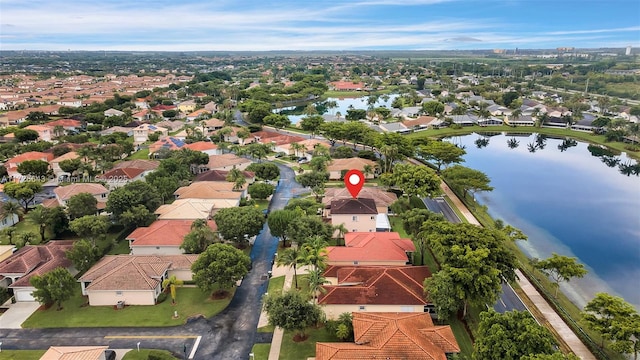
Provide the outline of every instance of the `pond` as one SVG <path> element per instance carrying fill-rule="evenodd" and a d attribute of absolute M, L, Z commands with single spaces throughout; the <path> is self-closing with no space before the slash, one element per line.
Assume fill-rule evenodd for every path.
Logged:
<path fill-rule="evenodd" d="M 614 154 L 601 147 L 571 140 L 550 138 L 535 134 L 476 134 L 446 139 L 466 149 L 464 166 L 482 171 L 489 175 L 494 191 L 476 194 L 477 200 L 488 208 L 491 215 L 523 230 L 529 237 L 528 241 L 518 243 L 523 251 L 531 257 L 543 259 L 554 253 L 578 258 L 590 272 L 584 279 L 574 279 L 562 285 L 562 289 L 580 308 L 592 299 L 596 292 L 607 292 L 624 297 L 626 301 L 640 308 L 640 185 L 638 163 L 624 154 Z"/>
<path fill-rule="evenodd" d="M 343 119 L 347 112 L 350 108 L 359 109 L 368 109 L 368 96 L 364 96 L 361 97 L 329 98 L 319 101 L 313 103 L 320 114 L 330 114 L 335 116 L 339 111 Z M 287 114 L 292 124 L 297 124 L 304 116 L 304 110 L 307 105 L 306 103 L 298 106 L 275 109 L 273 112 Z M 376 107 L 386 107 L 391 109 L 391 104 L 398 95 L 396 94 L 390 94 L 388 95 L 380 95 L 373 106 Z M 332 108 L 326 106 L 329 102 L 335 102 L 336 106 Z"/>

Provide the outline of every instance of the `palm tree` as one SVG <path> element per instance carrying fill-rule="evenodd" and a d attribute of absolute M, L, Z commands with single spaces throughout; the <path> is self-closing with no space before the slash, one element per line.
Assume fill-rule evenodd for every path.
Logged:
<path fill-rule="evenodd" d="M 31 211 L 26 215 L 28 221 L 35 225 L 39 227 L 40 238 L 41 238 L 40 242 L 43 243 L 45 242 L 45 234 L 49 219 L 49 209 L 39 205 Z"/>
<path fill-rule="evenodd" d="M 226 177 L 226 181 L 231 182 L 235 182 L 240 178 L 244 178 L 242 171 L 234 167 L 227 173 Z"/>
<path fill-rule="evenodd" d="M 162 287 L 164 290 L 168 286 L 170 287 L 170 291 L 172 299 L 172 304 L 176 304 L 176 287 L 179 286 L 183 285 L 184 281 L 177 279 L 175 275 L 172 275 L 170 278 L 166 279 L 162 282 Z M 193 229 L 193 225 L 192 223 L 192 227 Z"/>
<path fill-rule="evenodd" d="M 319 292 L 326 293 L 327 290 L 322 286 L 330 282 L 323 276 L 323 271 L 316 269 L 308 271 L 307 279 L 309 287 L 309 291 L 313 299 L 314 304 L 317 303 L 317 297 Z"/>
<path fill-rule="evenodd" d="M 11 201 L 5 201 L 0 207 L 0 220 L 4 220 L 10 218 L 11 218 L 15 215 L 20 219 L 24 212 L 22 207 L 17 202 Z"/>
<path fill-rule="evenodd" d="M 314 146 L 313 156 L 324 156 L 328 157 L 330 156 L 330 152 L 329 148 L 319 143 L 315 145 Z"/>
<path fill-rule="evenodd" d="M 14 245 L 13 240 L 14 235 L 16 234 L 16 230 L 15 227 L 11 226 L 2 230 L 2 234 L 6 236 L 7 236 L 10 245 Z"/>
<path fill-rule="evenodd" d="M 227 126 L 223 128 L 218 131 L 218 135 L 221 136 L 222 141 L 228 141 L 227 136 L 233 133 L 233 129 L 232 128 Z"/>
<path fill-rule="evenodd" d="M 279 254 L 276 260 L 276 265 L 281 266 L 292 267 L 294 274 L 294 285 L 296 289 L 298 289 L 297 274 L 297 266 L 303 263 L 302 258 L 302 253 L 300 249 L 296 246 L 292 246 Z"/>
<path fill-rule="evenodd" d="M 340 239 L 342 239 L 343 241 L 343 245 L 345 245 L 347 244 L 344 244 L 344 237 L 348 230 L 344 224 L 345 223 L 341 223 L 341 224 L 334 226 L 333 229 L 334 231 L 338 231 L 338 245 L 340 245 Z"/>
<path fill-rule="evenodd" d="M 363 173 L 365 177 L 365 178 L 369 175 L 373 174 L 373 166 L 368 164 L 365 164 L 363 168 Z"/>
<path fill-rule="evenodd" d="M 35 241 L 36 237 L 37 239 L 37 234 L 34 233 L 29 231 L 30 232 L 25 232 L 20 234 L 19 239 L 21 244 L 17 247 L 23 247 L 30 244 Z"/>
<path fill-rule="evenodd" d="M 303 151 L 306 150 L 306 149 L 305 145 L 298 143 L 294 143 L 291 143 L 290 148 L 294 151 L 294 155 L 297 157 L 299 153 L 299 151 Z"/>
<path fill-rule="evenodd" d="M 305 264 L 313 266 L 315 270 L 322 270 L 326 267 L 328 258 L 326 248 L 329 244 L 320 236 L 314 236 L 307 239 L 302 248 L 302 256 Z"/>

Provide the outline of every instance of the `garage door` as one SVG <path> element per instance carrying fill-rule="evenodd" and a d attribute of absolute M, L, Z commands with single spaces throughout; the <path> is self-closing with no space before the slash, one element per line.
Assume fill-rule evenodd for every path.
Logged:
<path fill-rule="evenodd" d="M 14 294 L 16 299 L 16 301 L 32 301 L 30 302 L 36 301 L 31 294 L 33 292 L 30 290 L 14 290 Z"/>

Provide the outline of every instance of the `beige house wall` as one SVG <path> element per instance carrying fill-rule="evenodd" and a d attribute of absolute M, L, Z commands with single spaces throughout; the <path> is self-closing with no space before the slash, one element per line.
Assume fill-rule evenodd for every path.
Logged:
<path fill-rule="evenodd" d="M 376 232 L 376 215 L 374 214 L 369 215 L 345 214 L 331 214 L 331 220 L 332 226 L 336 226 L 343 223 L 349 232 Z"/>
<path fill-rule="evenodd" d="M 193 280 L 193 274 L 191 270 L 189 269 L 183 269 L 179 270 L 169 270 L 167 274 L 168 278 L 172 277 L 170 276 L 175 276 L 179 280 L 185 281 L 189 281 Z"/>
<path fill-rule="evenodd" d="M 338 305 L 320 305 L 323 311 L 324 311 L 328 320 L 337 320 L 341 313 L 346 313 L 357 312 L 417 312 L 421 313 L 424 312 L 424 305 L 408 305 L 404 306 L 398 305 L 357 305 L 342 304 Z M 360 306 L 364 306 L 364 309 L 361 309 Z"/>
<path fill-rule="evenodd" d="M 155 305 L 155 293 L 153 290 L 137 291 L 107 291 L 87 290 L 90 306 L 111 306 L 116 305 L 118 301 L 124 301 L 125 305 Z M 159 285 L 156 290 L 158 294 L 160 293 Z"/>
<path fill-rule="evenodd" d="M 134 255 L 180 255 L 184 253 L 178 246 L 131 246 L 131 254 Z"/>
<path fill-rule="evenodd" d="M 234 168 L 242 171 L 246 169 L 253 162 L 246 162 L 246 163 L 224 166 L 214 166 L 209 168 L 209 170 L 230 170 L 234 169 Z"/>

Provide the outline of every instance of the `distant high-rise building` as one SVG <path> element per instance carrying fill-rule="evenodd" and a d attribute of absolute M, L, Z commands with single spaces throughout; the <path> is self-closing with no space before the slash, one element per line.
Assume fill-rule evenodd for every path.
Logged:
<path fill-rule="evenodd" d="M 631 54 L 632 47 L 631 46 L 627 46 L 625 53 L 625 55 L 630 56 Z"/>

